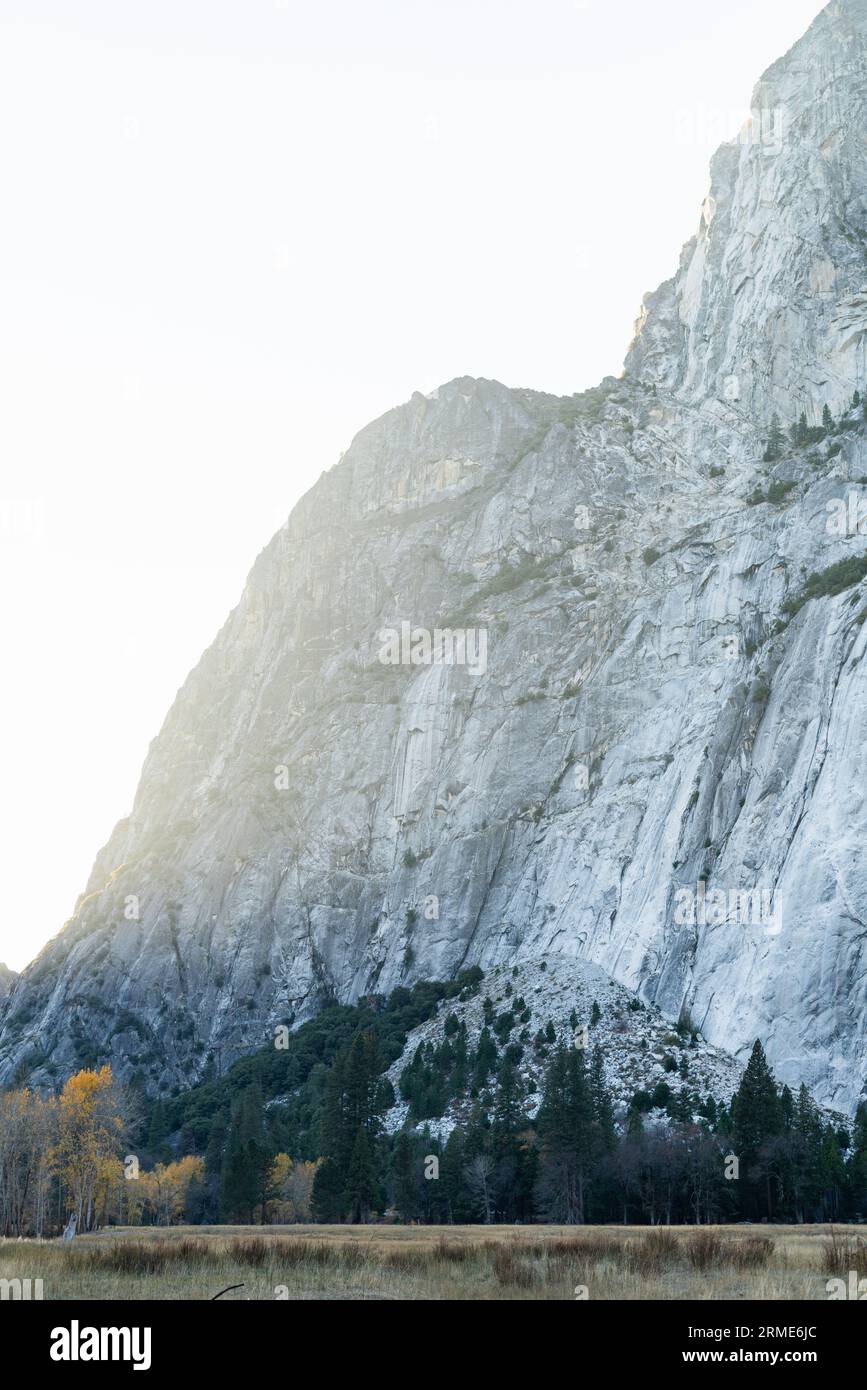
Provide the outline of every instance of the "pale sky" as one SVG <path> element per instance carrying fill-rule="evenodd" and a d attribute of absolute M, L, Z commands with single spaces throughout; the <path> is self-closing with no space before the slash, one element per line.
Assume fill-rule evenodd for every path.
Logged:
<path fill-rule="evenodd" d="M 681 245 L 696 230 L 711 152 L 744 121 L 754 80 L 797 39 L 820 8 L 818 0 L 232 0 L 0 0 L 0 582 L 5 676 L 0 691 L 0 816 L 4 875 L 0 960 L 20 969 L 65 922 L 114 823 L 129 811 L 142 762 L 177 690 L 237 600 L 252 561 L 303 493 L 370 420 L 419 391 L 464 374 L 568 394 L 619 372 L 643 293 L 674 273 Z"/>

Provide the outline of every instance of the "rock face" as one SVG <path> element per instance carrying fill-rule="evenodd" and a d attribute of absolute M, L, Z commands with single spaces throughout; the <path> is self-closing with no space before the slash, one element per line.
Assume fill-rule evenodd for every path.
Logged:
<path fill-rule="evenodd" d="M 0 961 L 0 1005 L 6 1000 L 12 989 L 17 978 L 17 973 Z"/>
<path fill-rule="evenodd" d="M 864 0 L 838 0 L 823 11 L 805 38 L 762 77 L 752 97 L 752 118 L 736 140 L 716 152 L 698 233 L 684 248 L 677 276 L 647 298 L 627 369 L 645 381 L 669 388 L 682 400 L 704 409 L 716 398 L 754 419 L 769 419 L 775 409 L 783 416 L 848 405 L 851 380 L 864 383 L 867 318 L 864 223 L 867 88 L 864 66 Z"/>
<path fill-rule="evenodd" d="M 867 125 L 867 0 L 839 0 L 759 83 L 753 129 L 717 153 L 698 235 L 685 248 L 677 276 L 646 301 L 622 379 L 567 399 L 461 377 L 366 427 L 258 557 L 239 604 L 182 689 L 148 755 L 132 812 L 101 852 L 73 918 L 24 973 L 0 1013 L 0 1077 L 51 1085 L 82 1062 L 102 1058 L 157 1091 L 193 1080 L 213 1052 L 225 1061 L 267 1040 L 276 1021 L 309 1018 L 330 995 L 345 1000 L 469 966 L 586 960 L 740 1059 L 759 1035 L 781 1080 L 809 1083 L 821 1103 L 849 1111 L 867 1091 L 867 778 L 867 592 L 867 427 L 852 394 L 867 388 Z M 814 432 L 762 463 L 772 415 L 818 427 L 825 404 L 843 429 Z M 466 632 L 451 662 L 430 660 L 442 628 Z M 794 610 L 811 573 L 816 596 Z"/>

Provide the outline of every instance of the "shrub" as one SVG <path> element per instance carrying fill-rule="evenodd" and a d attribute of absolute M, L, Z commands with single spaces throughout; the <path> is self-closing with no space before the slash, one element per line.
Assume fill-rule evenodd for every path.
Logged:
<path fill-rule="evenodd" d="M 820 572 L 812 572 L 798 595 L 790 597 L 783 606 L 783 611 L 792 616 L 797 613 L 804 604 L 814 598 L 823 597 L 834 597 L 862 581 L 867 574 L 867 555 L 848 557 Z"/>
<path fill-rule="evenodd" d="M 746 498 L 747 505 L 754 506 L 765 503 L 777 504 L 783 501 L 790 491 L 797 486 L 796 481 L 784 481 L 778 480 L 771 483 L 766 494 L 758 486 Z"/>
<path fill-rule="evenodd" d="M 645 1277 L 658 1272 L 675 1261 L 681 1255 L 681 1244 L 671 1231 L 659 1228 L 640 1239 L 629 1243 L 626 1249 L 626 1265 L 630 1271 Z"/>
<path fill-rule="evenodd" d="M 779 480 L 774 482 L 768 487 L 767 501 L 774 504 L 781 502 L 796 485 L 796 481 L 785 481 Z"/>
<path fill-rule="evenodd" d="M 495 1276 L 500 1284 L 514 1287 L 525 1288 L 531 1287 L 534 1281 L 534 1277 L 532 1268 L 527 1261 L 517 1258 L 515 1249 L 511 1246 L 500 1245 L 493 1249 L 493 1263 Z"/>
<path fill-rule="evenodd" d="M 436 1248 L 436 1259 L 450 1263 L 457 1263 L 466 1262 L 470 1257 L 472 1252 L 470 1246 L 451 1239 L 447 1239 L 445 1235 L 441 1233 Z"/>
<path fill-rule="evenodd" d="M 862 1238 L 842 1234 L 833 1228 L 823 1244 L 823 1268 L 826 1273 L 837 1276 L 846 1277 L 849 1271 L 854 1270 L 861 1276 L 867 1275 L 867 1242 Z"/>
<path fill-rule="evenodd" d="M 696 1269 L 703 1271 L 721 1263 L 723 1259 L 723 1242 L 719 1234 L 712 1230 L 708 1229 L 696 1232 L 687 1243 L 687 1257 L 691 1266 Z"/>
<path fill-rule="evenodd" d="M 728 1252 L 732 1264 L 737 1268 L 743 1270 L 759 1268 L 767 1265 L 775 1248 L 773 1241 L 767 1237 L 761 1236 L 752 1236 L 746 1239 L 735 1241 Z"/>

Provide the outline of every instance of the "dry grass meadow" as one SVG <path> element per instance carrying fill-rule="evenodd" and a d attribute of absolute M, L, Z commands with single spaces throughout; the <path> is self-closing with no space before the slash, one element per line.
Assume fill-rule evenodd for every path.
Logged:
<path fill-rule="evenodd" d="M 625 1227 L 478 1227 L 320 1226 L 258 1227 L 111 1228 L 64 1245 L 61 1241 L 0 1240 L 0 1279 L 42 1279 L 45 1300 L 209 1300 L 220 1294 L 223 1300 L 367 1300 L 574 1300 L 581 1285 L 591 1300 L 826 1300 L 826 1280 L 854 1271 L 867 1276 L 867 1233 L 851 1227 L 810 1226 L 669 1228 Z"/>

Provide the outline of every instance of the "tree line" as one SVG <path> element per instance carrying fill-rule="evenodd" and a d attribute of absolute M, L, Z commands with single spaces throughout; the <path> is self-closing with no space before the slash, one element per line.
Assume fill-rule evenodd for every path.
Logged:
<path fill-rule="evenodd" d="M 144 1168 L 136 1154 L 127 1152 L 129 1135 L 135 1130 L 135 1106 L 128 1092 L 116 1084 L 109 1066 L 83 1070 L 69 1078 L 58 1097 L 44 1097 L 28 1088 L 0 1093 L 0 1236 L 41 1238 L 56 1235 L 74 1218 L 76 1231 L 85 1232 L 107 1225 L 164 1225 L 205 1219 L 208 1178 L 204 1156 L 189 1154 Z M 258 1205 L 254 1204 L 244 1218 L 277 1222 L 306 1221 L 312 1218 L 311 1196 L 316 1163 L 294 1162 L 286 1153 L 269 1154 Z M 240 1165 L 245 1179 L 249 1169 L 248 1155 L 239 1144 L 236 1131 L 221 1163 L 225 1196 L 231 1207 Z"/>
<path fill-rule="evenodd" d="M 359 1037 L 330 1073 L 322 1132 L 322 1159 L 313 1188 L 313 1209 L 319 1221 L 365 1221 L 385 1211 L 404 1221 L 434 1222 L 707 1223 L 740 1221 L 835 1221 L 867 1217 L 867 1105 L 859 1106 L 852 1133 L 825 1120 L 806 1088 L 778 1087 L 758 1040 L 729 1107 L 707 1100 L 700 1115 L 690 1119 L 647 1114 L 647 1093 L 637 1092 L 618 1127 L 605 1077 L 602 1052 L 556 1043 L 550 1051 L 537 1116 L 529 1122 L 525 1109 L 526 1092 L 516 1059 L 506 1049 L 492 1085 L 474 1100 L 465 1121 L 454 1126 L 443 1144 L 424 1128 L 402 1128 L 391 1136 L 382 1131 L 383 1104 L 373 1035 Z"/>
<path fill-rule="evenodd" d="M 733 1221 L 833 1221 L 867 1219 L 867 1105 L 860 1105 L 852 1127 L 831 1123 L 806 1089 L 778 1085 L 758 1041 L 730 1103 L 689 1091 L 687 1049 L 651 1093 L 640 1089 L 615 1112 L 601 1049 L 568 1045 L 550 1024 L 530 1040 L 525 1002 L 511 996 L 508 1012 L 497 1015 L 486 999 L 482 1033 L 471 1048 L 465 1023 L 448 1013 L 440 1043 L 421 1044 L 400 1073 L 397 1095 L 387 1073 L 421 1019 L 433 1016 L 442 1000 L 478 994 L 482 973 L 472 970 L 448 985 L 425 983 L 351 1006 L 334 1005 L 291 1034 L 284 1052 L 273 1048 L 242 1058 L 222 1077 L 210 1076 L 187 1092 L 153 1101 L 114 1082 L 109 1066 L 79 1072 L 52 1098 L 25 1089 L 0 1095 L 0 1230 L 7 1235 L 56 1233 L 73 1213 L 80 1231 L 104 1224 L 395 1220 L 409 1222 L 707 1223 Z M 522 1063 L 530 1045 L 540 1065 L 538 1085 Z"/>

